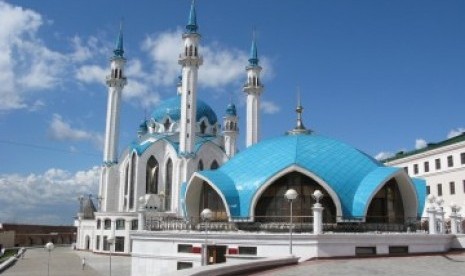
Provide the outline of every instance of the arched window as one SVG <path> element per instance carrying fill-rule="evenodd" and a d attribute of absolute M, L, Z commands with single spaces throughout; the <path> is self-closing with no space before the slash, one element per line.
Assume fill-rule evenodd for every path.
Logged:
<path fill-rule="evenodd" d="M 186 45 L 185 50 L 185 56 L 189 55 L 188 54 L 188 48 Z"/>
<path fill-rule="evenodd" d="M 219 165 L 217 161 L 215 160 L 214 160 L 211 165 L 211 167 L 210 165 L 211 170 L 215 170 L 218 169 Z"/>
<path fill-rule="evenodd" d="M 166 132 L 170 131 L 169 130 L 169 128 L 171 124 L 170 120 L 167 118 L 164 124 L 165 133 Z"/>
<path fill-rule="evenodd" d="M 136 162 L 136 155 L 134 152 L 131 159 L 131 178 L 129 190 L 129 207 L 130 209 L 134 208 L 134 197 L 135 197 L 134 193 L 135 189 L 136 173 L 136 167 L 137 169 Z"/>
<path fill-rule="evenodd" d="M 165 191 L 165 210 L 170 210 L 171 208 L 171 199 L 172 181 L 173 165 L 171 159 L 168 159 L 167 163 L 166 164 L 166 172 Z"/>
<path fill-rule="evenodd" d="M 225 207 L 221 198 L 213 188 L 207 183 L 203 181 L 200 195 L 199 210 L 201 213 L 205 208 L 209 208 L 213 214 L 212 220 L 217 221 L 227 221 L 227 215 Z"/>
<path fill-rule="evenodd" d="M 287 190 L 292 188 L 297 191 L 298 196 L 293 202 L 293 213 L 295 216 L 294 221 L 299 222 L 312 222 L 312 208 L 315 201 L 312 197 L 314 190 L 320 190 L 324 195 L 320 202 L 324 207 L 323 222 L 336 222 L 336 206 L 326 190 L 313 179 L 299 172 L 291 172 L 279 178 L 265 189 L 258 200 L 255 209 L 255 221 L 269 221 L 278 218 L 288 218 L 290 211 L 290 203 L 285 199 L 284 195 Z"/>
<path fill-rule="evenodd" d="M 191 44 L 189 47 L 189 56 L 192 56 L 193 54 L 193 47 Z"/>
<path fill-rule="evenodd" d="M 206 121 L 202 121 L 200 125 L 200 132 L 201 134 L 205 134 L 207 126 L 205 122 Z"/>
<path fill-rule="evenodd" d="M 399 189 L 398 184 L 395 178 L 393 178 L 386 183 L 376 194 L 373 198 L 368 208 L 367 212 L 366 223 L 404 223 L 404 211 L 402 197 Z"/>
<path fill-rule="evenodd" d="M 125 228 L 125 220 L 123 219 L 117 219 L 116 222 L 116 230 L 124 230 Z"/>
<path fill-rule="evenodd" d="M 198 47 L 194 47 L 194 56 L 197 56 L 198 55 L 197 48 Z"/>
<path fill-rule="evenodd" d="M 124 203 L 124 208 L 126 208 L 128 203 L 128 192 L 130 183 L 129 180 L 129 161 L 125 168 L 125 174 L 124 191 L 124 200 L 123 205 Z"/>
<path fill-rule="evenodd" d="M 155 158 L 154 156 L 151 156 L 147 162 L 146 173 L 146 194 L 157 194 L 158 192 L 158 184 L 159 166 L 158 162 Z"/>
<path fill-rule="evenodd" d="M 204 169 L 204 165 L 202 160 L 199 160 L 198 167 L 198 171 L 202 171 Z"/>

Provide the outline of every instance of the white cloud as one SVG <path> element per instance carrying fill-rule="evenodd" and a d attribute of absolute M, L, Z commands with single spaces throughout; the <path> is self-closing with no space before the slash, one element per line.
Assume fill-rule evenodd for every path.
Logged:
<path fill-rule="evenodd" d="M 19 217 L 23 222 L 42 223 L 70 223 L 70 218 L 77 212 L 79 204 L 78 205 L 77 196 L 91 194 L 96 195 L 97 193 L 100 168 L 96 166 L 88 170 L 75 172 L 75 173 L 55 168 L 50 169 L 41 174 L 30 174 L 26 175 L 16 174 L 6 174 L 0 175 L 0 205 L 2 208 L 0 215 L 3 221 L 16 221 Z"/>
<path fill-rule="evenodd" d="M 423 139 L 416 139 L 415 144 L 415 149 L 422 149 L 427 147 L 427 142 Z"/>
<path fill-rule="evenodd" d="M 447 136 L 448 139 L 452 138 L 456 136 L 461 135 L 464 131 L 465 133 L 465 128 L 464 128 L 458 127 L 460 128 L 457 128 L 450 130 Z"/>
<path fill-rule="evenodd" d="M 70 123 L 64 121 L 62 117 L 58 114 L 54 114 L 51 122 L 49 126 L 49 132 L 52 139 L 60 141 L 89 141 L 94 143 L 97 147 L 101 148 L 103 143 L 103 139 L 102 135 L 94 132 L 87 131 L 80 129 L 73 128 Z"/>
<path fill-rule="evenodd" d="M 393 157 L 394 155 L 393 153 L 389 152 L 381 152 L 377 154 L 376 153 L 375 159 L 379 161 L 389 158 Z"/>
<path fill-rule="evenodd" d="M 103 85 L 105 84 L 105 77 L 108 73 L 107 74 L 107 69 L 100 66 L 94 65 L 83 65 L 77 69 L 76 75 L 76 79 L 83 82 L 88 84 L 93 83 L 99 83 Z"/>
<path fill-rule="evenodd" d="M 280 107 L 276 104 L 270 101 L 262 101 L 260 105 L 261 110 L 266 114 L 274 114 L 279 112 L 280 111 Z"/>

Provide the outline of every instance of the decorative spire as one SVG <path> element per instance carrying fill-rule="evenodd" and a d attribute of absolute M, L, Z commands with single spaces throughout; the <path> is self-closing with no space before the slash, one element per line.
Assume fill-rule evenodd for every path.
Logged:
<path fill-rule="evenodd" d="M 301 104 L 300 90 L 301 89 L 297 88 L 297 108 L 296 106 L 297 120 L 296 127 L 292 130 L 287 133 L 291 135 L 306 134 L 310 134 L 312 131 L 305 128 L 305 127 L 302 120 L 302 114 L 304 109 L 302 105 Z"/>
<path fill-rule="evenodd" d="M 186 30 L 190 33 L 196 33 L 198 28 L 197 24 L 196 15 L 195 4 L 195 0 L 192 0 L 191 8 L 190 11 L 189 16 L 188 23 L 186 26 Z"/>
<path fill-rule="evenodd" d="M 257 48 L 256 44 L 256 40 L 255 29 L 253 33 L 253 38 L 251 47 L 250 56 L 248 62 L 249 60 L 249 65 L 253 66 L 257 66 L 259 62 Z"/>
<path fill-rule="evenodd" d="M 124 52 L 123 43 L 123 21 L 121 21 L 120 24 L 120 28 L 119 35 L 117 39 L 115 47 L 114 52 L 115 57 L 123 57 Z"/>

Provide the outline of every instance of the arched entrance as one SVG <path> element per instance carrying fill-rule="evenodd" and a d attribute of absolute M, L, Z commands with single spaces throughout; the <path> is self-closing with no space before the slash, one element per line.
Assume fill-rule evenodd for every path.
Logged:
<path fill-rule="evenodd" d="M 403 223 L 405 219 L 403 202 L 398 183 L 395 178 L 392 178 L 376 193 L 369 205 L 366 217 L 366 223 Z"/>
<path fill-rule="evenodd" d="M 298 196 L 293 203 L 293 213 L 295 222 L 303 222 L 311 220 L 312 212 L 312 208 L 315 201 L 312 197 L 313 191 L 319 190 L 325 195 L 320 202 L 324 207 L 323 222 L 336 222 L 336 208 L 334 203 L 328 192 L 319 184 L 315 180 L 304 174 L 296 171 L 292 171 L 280 177 L 266 188 L 259 198 L 255 208 L 255 221 L 272 221 L 276 219 L 288 217 L 290 213 L 290 204 L 284 197 L 285 192 L 291 188 L 297 191 Z"/>
<path fill-rule="evenodd" d="M 200 191 L 199 210 L 199 216 L 201 211 L 207 208 L 211 210 L 213 214 L 212 221 L 228 221 L 227 213 L 225 207 L 221 198 L 218 194 L 207 182 L 203 181 L 202 186 Z"/>
<path fill-rule="evenodd" d="M 85 248 L 86 250 L 90 250 L 90 237 L 87 235 L 86 234 L 85 241 Z"/>

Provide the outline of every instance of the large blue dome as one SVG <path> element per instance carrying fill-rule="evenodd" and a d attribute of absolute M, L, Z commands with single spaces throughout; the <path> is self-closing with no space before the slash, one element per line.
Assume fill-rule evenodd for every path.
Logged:
<path fill-rule="evenodd" d="M 174 121 L 179 121 L 181 116 L 181 96 L 175 96 L 164 101 L 154 109 L 152 113 L 152 117 L 156 122 L 163 123 L 163 119 L 168 116 Z M 201 118 L 206 117 L 208 121 L 211 125 L 215 124 L 217 121 L 217 117 L 215 113 L 211 107 L 202 100 L 197 99 L 196 118 L 196 122 L 200 121 Z"/>

